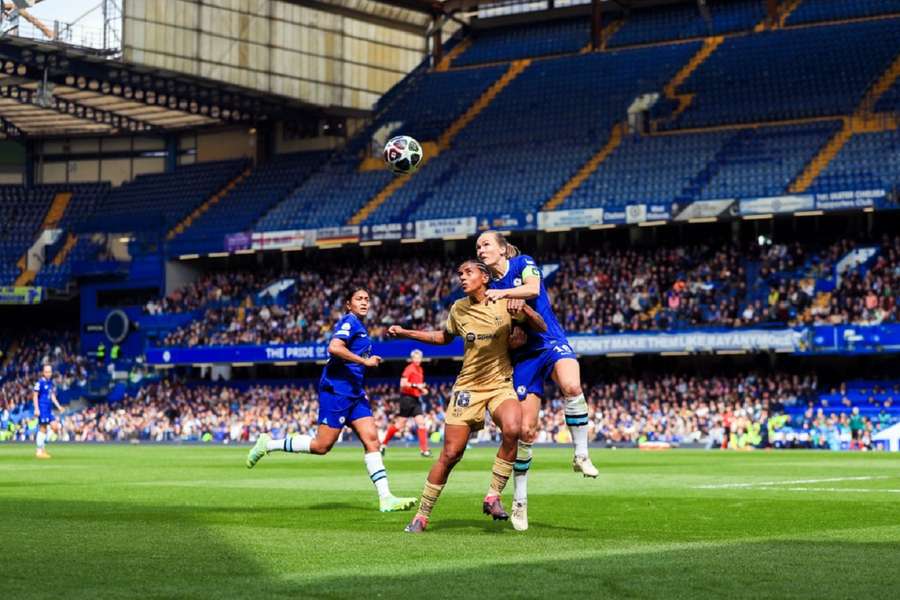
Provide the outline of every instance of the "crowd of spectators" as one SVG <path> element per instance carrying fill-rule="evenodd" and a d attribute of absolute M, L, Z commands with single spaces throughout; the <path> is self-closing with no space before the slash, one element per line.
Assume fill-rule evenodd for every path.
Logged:
<path fill-rule="evenodd" d="M 370 294 L 370 306 L 367 324 L 372 338 L 380 338 L 391 324 L 403 324 L 410 327 L 430 326 L 446 319 L 446 305 L 441 301 L 451 293 L 453 284 L 453 269 L 436 259 L 402 260 L 379 260 L 376 267 L 366 269 L 357 264 L 337 263 L 322 265 L 314 270 L 293 271 L 277 275 L 280 280 L 293 279 L 295 283 L 284 304 L 275 303 L 255 304 L 245 302 L 240 305 L 208 309 L 203 318 L 192 322 L 172 333 L 162 340 L 163 345 L 219 345 L 304 342 L 327 340 L 333 324 L 346 312 L 345 301 L 356 288 L 366 288 Z"/>
<path fill-rule="evenodd" d="M 841 277 L 837 286 L 827 297 L 827 303 L 820 307 L 813 307 L 811 312 L 817 323 L 832 323 L 879 324 L 883 322 L 900 322 L 900 235 L 883 240 L 879 253 L 872 265 L 863 271 L 853 270 Z"/>
<path fill-rule="evenodd" d="M 649 443 L 740 449 L 753 447 L 872 448 L 871 434 L 896 421 L 892 395 L 880 405 L 878 416 L 863 416 L 820 404 L 816 376 L 750 374 L 737 376 L 654 375 L 637 378 L 624 376 L 586 388 L 590 412 L 590 439 L 599 444 L 633 446 Z M 119 441 L 240 443 L 254 441 L 262 431 L 278 436 L 314 432 L 318 402 L 313 385 L 255 385 L 241 389 L 222 385 L 186 385 L 165 380 L 143 387 L 136 396 L 114 404 L 98 404 L 63 416 L 60 439 L 83 442 Z M 539 443 L 570 443 L 570 437 L 565 424 L 563 399 L 549 393 L 540 417 Z M 434 384 L 424 402 L 426 427 L 432 441 L 440 441 L 451 384 Z M 397 385 L 373 385 L 367 389 L 378 428 L 384 432 L 399 396 Z M 472 439 L 476 442 L 496 440 L 499 434 L 489 417 L 487 427 Z M 23 440 L 33 434 L 33 423 L 26 421 L 15 427 L 11 437 Z M 794 406 L 803 415 L 790 420 L 784 410 Z M 402 434 L 413 445 L 412 419 Z M 900 400 L 900 386 L 892 391 Z"/>
<path fill-rule="evenodd" d="M 53 368 L 58 389 L 64 390 L 74 386 L 84 386 L 88 376 L 88 361 L 78 354 L 78 335 L 75 331 L 34 330 L 27 333 L 13 332 L 9 331 L 2 333 L 7 344 L 0 352 L 0 365 L 6 364 L 0 371 L 0 410 L 11 411 L 22 404 L 31 402 L 33 386 L 44 364 L 50 364 Z"/>
<path fill-rule="evenodd" d="M 900 236 L 882 240 L 879 254 L 871 267 L 848 271 L 830 295 L 817 292 L 817 281 L 835 279 L 835 264 L 858 244 L 846 238 L 824 246 L 762 243 L 643 248 L 600 247 L 586 252 L 553 254 L 536 258 L 541 264 L 559 264 L 559 269 L 548 281 L 548 293 L 566 331 L 592 334 L 705 327 L 742 327 L 775 324 L 878 323 L 899 319 Z M 163 345 L 216 345 L 313 342 L 326 340 L 333 323 L 343 314 L 345 297 L 356 287 L 366 287 L 373 298 L 367 323 L 372 338 L 380 339 L 388 326 L 397 322 L 410 327 L 441 327 L 454 294 L 453 259 L 418 258 L 377 261 L 377 268 L 361 269 L 358 264 L 335 263 L 308 270 L 277 275 L 278 279 L 291 278 L 298 282 L 286 302 L 261 305 L 245 296 L 243 301 L 222 305 L 222 280 L 234 279 L 228 298 L 238 298 L 234 290 L 255 291 L 276 276 L 211 276 L 166 299 L 168 305 L 183 297 L 186 307 L 209 306 L 203 316 L 160 340 Z"/>
<path fill-rule="evenodd" d="M 556 257 L 561 267 L 549 289 L 556 312 L 566 330 L 589 333 L 660 330 L 708 325 L 739 326 L 757 323 L 758 319 L 744 320 L 740 302 L 747 294 L 747 277 L 744 264 L 745 254 L 736 246 L 715 247 L 696 246 L 675 248 L 629 249 L 599 248 L 587 253 L 567 254 Z"/>
<path fill-rule="evenodd" d="M 258 291 L 260 287 L 274 276 L 270 273 L 249 271 L 209 272 L 198 279 L 176 290 L 163 298 L 149 301 L 143 308 L 146 314 L 155 315 L 167 313 L 180 313 L 199 309 L 208 306 L 228 305 L 242 301 L 248 296 Z"/>

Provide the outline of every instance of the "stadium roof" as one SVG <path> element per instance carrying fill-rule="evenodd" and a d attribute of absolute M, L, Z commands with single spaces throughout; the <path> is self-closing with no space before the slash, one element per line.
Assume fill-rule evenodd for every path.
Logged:
<path fill-rule="evenodd" d="M 383 3 L 418 12 L 430 14 L 436 16 L 442 14 L 449 15 L 458 12 L 473 11 L 481 5 L 489 6 L 523 4 L 534 4 L 534 0 L 377 0 Z M 601 4 L 612 9 L 621 10 L 692 1 L 696 3 L 696 0 L 601 0 Z"/>
<path fill-rule="evenodd" d="M 35 137 L 132 132 L 156 132 L 235 123 L 252 123 L 278 117 L 286 119 L 325 113 L 322 108 L 211 80 L 111 60 L 88 50 L 55 43 L 42 42 L 7 36 L 0 39 L 0 134 L 7 137 Z"/>

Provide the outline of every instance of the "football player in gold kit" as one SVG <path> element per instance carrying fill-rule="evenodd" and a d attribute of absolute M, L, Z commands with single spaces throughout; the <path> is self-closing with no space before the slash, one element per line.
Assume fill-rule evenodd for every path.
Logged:
<path fill-rule="evenodd" d="M 418 511 L 405 531 L 417 533 L 425 530 L 433 507 L 442 491 L 452 469 L 462 457 L 470 434 L 483 428 L 486 409 L 502 431 L 502 440 L 493 467 L 491 484 L 483 504 L 483 511 L 495 519 L 509 519 L 500 501 L 500 496 L 512 472 L 521 424 L 521 410 L 512 381 L 513 371 L 509 354 L 513 319 L 539 331 L 546 331 L 546 325 L 541 317 L 527 305 L 511 316 L 506 300 L 492 301 L 486 295 L 490 278 L 488 268 L 477 260 L 467 260 L 460 265 L 458 272 L 461 287 L 466 296 L 453 304 L 444 331 L 415 331 L 396 326 L 389 327 L 389 335 L 431 344 L 449 344 L 456 335 L 464 339 L 464 356 L 462 368 L 455 382 L 450 403 L 446 409 L 444 445 L 427 478 Z"/>

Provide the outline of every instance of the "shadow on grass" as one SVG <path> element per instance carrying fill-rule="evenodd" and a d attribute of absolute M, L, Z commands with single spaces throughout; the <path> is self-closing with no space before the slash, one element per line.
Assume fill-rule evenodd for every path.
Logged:
<path fill-rule="evenodd" d="M 523 535 L 514 530 L 508 521 L 492 521 L 488 516 L 481 519 L 453 519 L 443 520 L 439 518 L 435 518 L 429 525 L 429 531 L 435 531 L 459 529 L 466 529 L 481 530 L 493 533 L 508 533 L 518 535 Z M 531 520 L 530 525 L 531 529 L 539 529 L 543 531 L 560 531 L 573 532 L 577 533 L 586 531 L 587 529 L 553 525 Z"/>
<path fill-rule="evenodd" d="M 900 540 L 878 542 L 773 540 L 769 541 L 680 542 L 677 534 L 668 539 L 593 540 L 588 536 L 559 536 L 558 544 L 548 543 L 541 530 L 583 531 L 533 522 L 533 532 L 517 533 L 506 524 L 479 519 L 436 520 L 429 531 L 419 536 L 382 536 L 380 528 L 338 517 L 342 510 L 363 510 L 359 504 L 341 502 L 316 504 L 312 510 L 336 512 L 335 519 L 311 519 L 307 529 L 289 528 L 301 511 L 281 507 L 239 508 L 201 503 L 152 505 L 129 502 L 46 500 L 23 501 L 0 498 L 3 592 L 4 598 L 345 598 L 360 599 L 377 597 L 530 598 L 566 597 L 669 598 L 693 597 L 767 598 L 771 597 L 836 598 L 894 597 Z M 36 585 L 35 575 L 51 568 L 53 584 Z M 736 537 L 755 533 L 737 528 Z M 558 552 L 574 558 L 561 560 Z M 370 537 L 357 547 L 366 532 Z"/>
<path fill-rule="evenodd" d="M 896 593 L 896 558 L 900 549 L 900 543 L 817 542 L 781 540 L 769 542 L 728 543 L 673 550 L 649 549 L 625 553 L 585 551 L 586 557 L 572 560 L 532 559 L 466 568 L 437 568 L 436 557 L 425 557 L 402 574 L 386 573 L 379 575 L 342 578 L 338 589 L 331 580 L 294 585 L 279 581 L 276 593 L 305 598 L 345 598 L 402 596 L 407 598 L 440 597 L 465 598 L 548 598 L 553 597 L 608 598 L 689 598 L 706 597 L 751 598 L 840 598 L 893 597 Z M 477 548 L 472 548 L 472 555 L 477 559 Z"/>

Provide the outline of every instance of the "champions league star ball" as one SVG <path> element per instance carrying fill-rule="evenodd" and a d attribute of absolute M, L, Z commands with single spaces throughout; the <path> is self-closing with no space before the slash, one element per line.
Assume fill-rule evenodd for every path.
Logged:
<path fill-rule="evenodd" d="M 384 160 L 391 171 L 395 174 L 404 175 L 412 174 L 418 168 L 423 158 L 423 152 L 421 144 L 410 136 L 396 136 L 387 141 L 384 148 Z"/>

